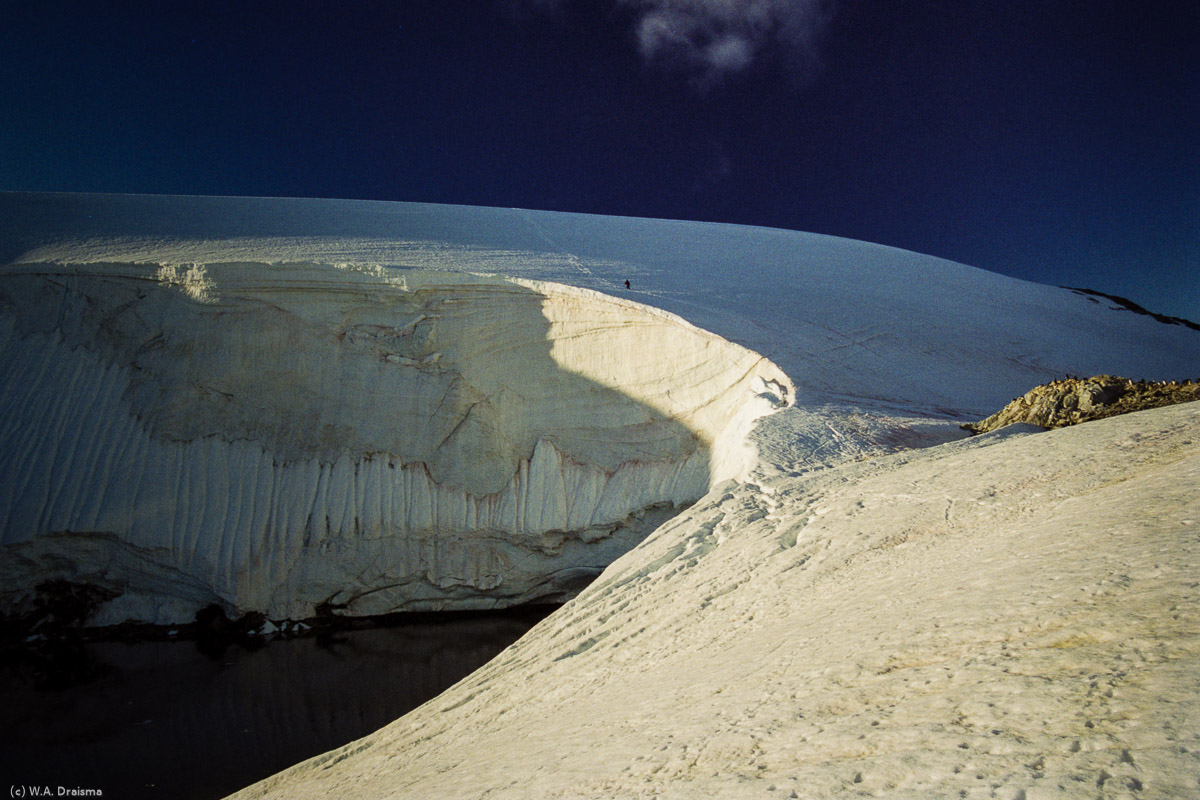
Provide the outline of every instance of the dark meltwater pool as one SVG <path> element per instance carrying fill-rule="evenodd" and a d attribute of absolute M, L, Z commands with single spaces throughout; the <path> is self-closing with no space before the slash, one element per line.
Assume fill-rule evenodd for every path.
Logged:
<path fill-rule="evenodd" d="M 100 790 L 104 798 L 216 799 L 300 761 L 373 732 L 435 696 L 491 659 L 553 609 L 545 607 L 512 611 L 418 617 L 390 626 L 268 642 L 254 651 L 235 645 L 205 655 L 194 642 L 90 643 L 67 648 L 7 654 L 0 671 L 0 790 L 6 796 L 22 786 L 28 798 L 49 787 L 51 797 L 94 796 L 73 790 Z"/>

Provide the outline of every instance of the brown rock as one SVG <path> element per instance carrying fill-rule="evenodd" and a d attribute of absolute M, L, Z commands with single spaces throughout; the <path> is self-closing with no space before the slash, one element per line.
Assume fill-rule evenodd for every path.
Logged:
<path fill-rule="evenodd" d="M 1061 427 L 1117 415 L 1184 402 L 1200 400 L 1200 383 L 1192 381 L 1146 382 L 1099 374 L 1090 378 L 1057 380 L 1034 388 L 1023 396 L 1015 399 L 999 412 L 977 423 L 963 424 L 963 428 L 974 433 L 982 433 L 1015 423 L 1028 423 L 1048 428 Z"/>

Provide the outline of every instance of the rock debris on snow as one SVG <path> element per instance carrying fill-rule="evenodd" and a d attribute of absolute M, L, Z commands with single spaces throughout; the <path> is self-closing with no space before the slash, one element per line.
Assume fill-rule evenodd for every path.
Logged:
<path fill-rule="evenodd" d="M 1172 404 L 1200 400 L 1200 384 L 1192 381 L 1138 381 L 1107 375 L 1099 375 L 1085 379 L 1073 378 L 1057 380 L 1035 388 L 1009 403 L 1004 409 L 977 423 L 964 424 L 963 428 L 973 433 L 981 433 L 1016 423 L 1025 423 L 1047 428 L 1055 428 Z"/>

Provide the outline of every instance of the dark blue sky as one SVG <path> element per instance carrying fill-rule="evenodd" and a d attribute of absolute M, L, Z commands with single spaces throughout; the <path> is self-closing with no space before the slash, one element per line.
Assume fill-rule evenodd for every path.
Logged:
<path fill-rule="evenodd" d="M 459 203 L 746 223 L 820 232 L 894 245 L 1033 280 L 1083 286 L 1129 297 L 1156 311 L 1200 319 L 1200 2 L 1155 0 L 876 2 L 872 0 L 686 0 L 344 0 L 340 2 L 46 2 L 0 11 L 0 189 L 338 197 Z"/>

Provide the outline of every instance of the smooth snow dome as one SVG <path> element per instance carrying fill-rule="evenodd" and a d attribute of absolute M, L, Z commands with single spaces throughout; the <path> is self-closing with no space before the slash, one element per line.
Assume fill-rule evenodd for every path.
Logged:
<path fill-rule="evenodd" d="M 0 193 L 0 262 L 134 262 L 176 265 L 246 261 L 368 265 L 504 275 L 589 288 L 663 309 L 773 361 L 794 381 L 802 406 L 846 400 L 982 418 L 1037 384 L 1065 375 L 1115 374 L 1134 379 L 1196 378 L 1197 335 L 1062 289 L 1026 282 L 921 254 L 829 236 L 745 226 L 504 209 L 370 201 Z"/>

